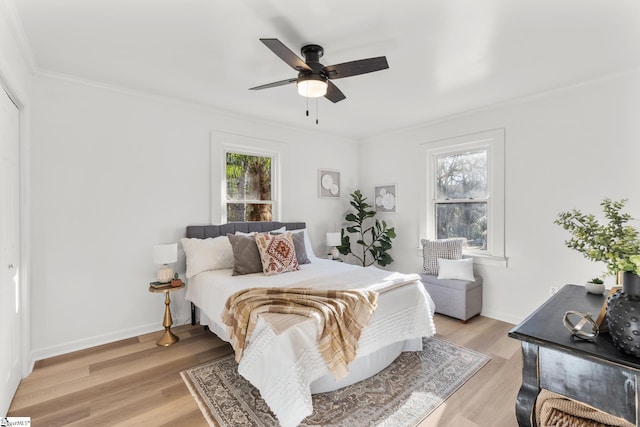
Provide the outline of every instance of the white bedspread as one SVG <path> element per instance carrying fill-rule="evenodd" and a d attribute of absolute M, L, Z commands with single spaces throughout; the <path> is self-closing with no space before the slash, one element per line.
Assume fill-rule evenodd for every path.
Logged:
<path fill-rule="evenodd" d="M 283 287 L 292 286 L 303 287 L 321 283 L 325 288 L 344 289 L 366 288 L 377 290 L 393 287 L 378 296 L 378 306 L 368 326 L 364 328 L 359 342 L 358 357 L 363 357 L 395 342 L 434 334 L 433 313 L 434 304 L 419 280 L 419 276 L 393 273 L 373 267 L 363 268 L 333 261 L 314 258 L 311 264 L 303 264 L 300 271 L 265 277 L 261 273 L 242 276 L 231 276 L 231 270 L 220 270 L 203 272 L 190 279 L 187 288 L 186 299 L 192 301 L 210 321 L 209 326 L 221 338 L 227 340 L 226 329 L 221 320 L 221 313 L 228 297 L 242 288 L 257 287 Z M 312 319 L 306 320 L 278 334 L 263 319 L 259 319 L 239 366 L 239 373 L 255 386 L 283 426 L 295 426 L 313 411 L 310 385 L 314 380 L 330 373 L 316 345 L 317 329 Z M 404 284 L 397 287 L 393 284 Z"/>

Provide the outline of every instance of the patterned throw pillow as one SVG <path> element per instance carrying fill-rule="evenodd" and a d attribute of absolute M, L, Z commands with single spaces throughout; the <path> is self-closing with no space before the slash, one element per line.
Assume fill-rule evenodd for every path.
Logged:
<path fill-rule="evenodd" d="M 297 232 L 291 232 L 292 241 L 293 241 L 296 254 L 296 257 L 298 261 L 299 265 L 306 264 L 311 262 L 308 257 L 305 246 L 305 242 L 304 231 Z M 270 234 L 276 235 L 284 233 L 282 232 L 270 232 Z"/>
<path fill-rule="evenodd" d="M 262 234 L 256 234 L 255 239 L 261 258 L 263 271 L 265 275 L 273 275 L 283 273 L 289 271 L 294 271 L 299 270 L 299 264 L 297 260 L 294 244 L 290 232 L 278 235 Z"/>
<path fill-rule="evenodd" d="M 423 273 L 431 275 L 438 275 L 438 258 L 452 260 L 457 260 L 462 258 L 462 239 L 450 239 L 430 240 L 422 239 L 421 242 L 423 246 Z"/>

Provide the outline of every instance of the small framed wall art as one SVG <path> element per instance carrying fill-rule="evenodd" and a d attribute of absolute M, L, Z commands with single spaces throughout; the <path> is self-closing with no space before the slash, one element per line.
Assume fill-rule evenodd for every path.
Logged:
<path fill-rule="evenodd" d="M 397 212 L 397 184 L 391 184 L 389 185 L 375 186 L 375 210 L 378 212 Z"/>
<path fill-rule="evenodd" d="M 319 169 L 319 173 L 318 177 L 319 181 L 318 185 L 319 187 L 319 198 L 340 198 L 340 172 L 335 170 L 323 169 Z"/>

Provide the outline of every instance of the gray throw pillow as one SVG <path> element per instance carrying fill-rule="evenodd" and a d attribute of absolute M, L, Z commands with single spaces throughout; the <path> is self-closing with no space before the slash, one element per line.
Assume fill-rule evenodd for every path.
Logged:
<path fill-rule="evenodd" d="M 304 231 L 297 232 L 292 232 L 292 239 L 294 244 L 294 248 L 296 253 L 296 257 L 299 265 L 306 264 L 312 262 L 308 258 L 305 246 L 304 237 Z M 274 235 L 279 234 L 284 234 L 279 232 L 270 232 Z"/>
<path fill-rule="evenodd" d="M 457 260 L 462 258 L 462 239 L 450 239 L 430 240 L 422 239 L 421 242 L 423 246 L 423 273 L 431 275 L 438 275 L 438 258 L 453 260 Z"/>
<path fill-rule="evenodd" d="M 255 239 L 254 235 L 242 235 L 226 234 L 231 244 L 233 252 L 234 264 L 232 276 L 262 272 L 263 270 L 261 258 Z"/>

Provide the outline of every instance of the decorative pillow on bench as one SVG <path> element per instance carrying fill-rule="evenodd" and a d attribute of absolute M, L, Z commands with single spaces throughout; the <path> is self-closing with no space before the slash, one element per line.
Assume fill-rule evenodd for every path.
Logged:
<path fill-rule="evenodd" d="M 437 279 L 451 279 L 475 282 L 475 279 L 473 271 L 473 258 L 468 258 L 456 260 L 451 260 L 440 258 L 437 259 L 439 270 Z"/>
<path fill-rule="evenodd" d="M 432 240 L 422 239 L 421 242 L 423 246 L 423 273 L 433 275 L 438 275 L 438 259 L 454 260 L 458 260 L 462 258 L 462 239 L 448 239 Z"/>

